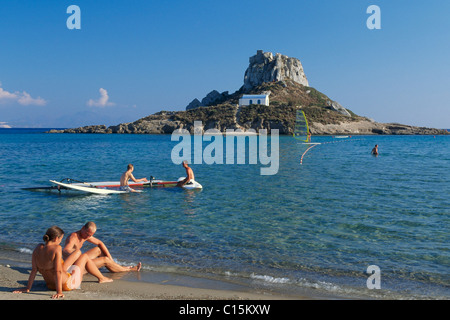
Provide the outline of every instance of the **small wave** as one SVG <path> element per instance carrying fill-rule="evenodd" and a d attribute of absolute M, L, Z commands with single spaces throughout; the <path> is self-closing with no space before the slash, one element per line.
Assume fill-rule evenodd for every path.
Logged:
<path fill-rule="evenodd" d="M 291 281 L 287 278 L 279 278 L 267 275 L 257 275 L 253 273 L 250 276 L 250 278 L 264 281 L 264 282 L 280 284 L 285 284 L 290 282 Z"/>
<path fill-rule="evenodd" d="M 33 251 L 27 248 L 18 248 L 17 250 L 22 253 L 31 254 L 33 253 Z"/>
<path fill-rule="evenodd" d="M 343 289 L 339 286 L 335 284 L 327 282 L 321 281 L 313 282 L 303 279 L 298 283 L 306 287 L 308 287 L 316 289 L 320 289 L 325 290 L 331 292 L 341 292 Z"/>
<path fill-rule="evenodd" d="M 225 276 L 229 277 L 233 277 L 233 276 L 237 277 L 238 275 L 238 273 L 234 273 L 229 271 L 226 271 L 224 272 Z"/>
<path fill-rule="evenodd" d="M 348 293 L 346 289 L 337 284 L 325 281 L 318 280 L 312 281 L 314 280 L 308 280 L 304 278 L 294 279 L 283 277 L 276 277 L 268 275 L 260 275 L 252 273 L 250 276 L 251 279 L 260 280 L 267 284 L 272 285 L 285 285 L 292 286 L 290 285 L 296 286 L 318 290 L 321 290 L 329 293 L 342 294 Z"/>

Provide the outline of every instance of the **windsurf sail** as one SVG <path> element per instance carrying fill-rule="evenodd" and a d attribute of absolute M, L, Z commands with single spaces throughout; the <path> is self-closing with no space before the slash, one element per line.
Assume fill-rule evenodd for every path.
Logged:
<path fill-rule="evenodd" d="M 296 113 L 296 119 L 293 137 L 301 141 L 308 142 L 310 140 L 308 123 L 306 117 L 306 116 L 303 110 L 297 110 Z"/>
<path fill-rule="evenodd" d="M 303 110 L 299 109 L 296 112 L 296 119 L 293 137 L 297 139 L 304 142 L 301 144 L 310 145 L 304 152 L 301 157 L 300 164 L 302 164 L 303 158 L 306 153 L 311 149 L 316 146 L 320 144 L 321 143 L 311 143 L 311 137 L 310 133 L 307 119 L 305 114 Z"/>

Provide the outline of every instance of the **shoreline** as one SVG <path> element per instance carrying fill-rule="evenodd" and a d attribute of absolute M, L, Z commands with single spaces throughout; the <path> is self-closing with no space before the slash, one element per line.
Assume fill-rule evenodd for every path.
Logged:
<path fill-rule="evenodd" d="M 80 134 L 98 134 L 139 135 L 172 135 L 172 133 L 136 132 L 125 133 L 111 132 L 89 131 L 78 132 L 72 131 L 80 128 L 93 127 L 91 126 L 82 127 L 73 129 L 69 128 L 21 128 L 17 127 L 5 128 L 0 128 L 4 130 L 3 132 L 8 132 L 9 129 L 12 132 L 16 130 L 28 130 L 28 133 L 38 133 L 55 134 L 59 133 Z M 422 127 L 426 129 L 438 130 L 440 132 L 416 133 L 386 133 L 364 132 L 343 132 L 339 131 L 333 132 L 322 132 L 314 133 L 313 136 L 318 137 L 332 137 L 342 135 L 346 135 L 358 137 L 361 136 L 446 136 L 450 134 L 450 129 L 439 129 Z M 218 130 L 217 134 L 207 132 L 202 135 L 213 135 L 220 134 L 224 136 L 259 136 L 259 132 L 248 131 L 238 132 L 228 132 Z M 279 133 L 279 136 L 293 136 L 289 133 Z"/>
<path fill-rule="evenodd" d="M 190 284 L 182 283 L 172 276 L 147 271 L 120 273 L 101 272 L 115 281 L 109 283 L 99 284 L 95 278 L 88 274 L 84 276 L 80 290 L 64 291 L 64 300 L 311 300 L 324 299 L 310 296 L 292 295 L 272 292 L 236 286 L 215 281 L 215 288 L 211 288 L 212 284 L 204 286 L 199 285 L 203 280 L 194 281 Z M 13 261 L 0 255 L 0 300 L 49 300 L 55 291 L 48 289 L 39 272 L 36 277 L 32 289 L 29 293 L 14 294 L 13 291 L 26 286 L 31 267 L 28 263 Z M 153 281 L 142 280 L 145 276 L 146 280 L 152 277 Z"/>

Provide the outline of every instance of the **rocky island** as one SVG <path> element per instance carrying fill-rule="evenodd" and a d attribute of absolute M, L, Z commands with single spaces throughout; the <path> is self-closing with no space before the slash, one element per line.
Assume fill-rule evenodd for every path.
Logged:
<path fill-rule="evenodd" d="M 430 135 L 449 134 L 446 130 L 412 126 L 394 123 L 379 123 L 365 117 L 359 116 L 309 85 L 300 60 L 277 53 L 276 55 L 258 50 L 256 55 L 249 58 L 249 64 L 244 76 L 244 85 L 237 91 L 231 94 L 227 91 L 221 93 L 213 90 L 201 100 L 196 98 L 188 104 L 185 111 L 161 111 L 130 123 L 123 123 L 115 126 L 95 125 L 71 129 L 48 131 L 52 133 L 96 133 L 171 134 L 174 130 L 183 128 L 193 133 L 194 121 L 202 121 L 205 130 L 215 128 L 224 133 L 226 129 L 243 130 L 253 129 L 257 132 L 261 129 L 278 129 L 280 134 L 290 135 L 294 133 L 296 112 L 300 108 L 305 112 L 312 135 L 328 135 L 411 134 L 426 134 Z M 263 93 L 270 94 L 270 105 L 253 104 L 249 105 L 239 105 L 239 100 L 244 94 L 257 95 Z"/>

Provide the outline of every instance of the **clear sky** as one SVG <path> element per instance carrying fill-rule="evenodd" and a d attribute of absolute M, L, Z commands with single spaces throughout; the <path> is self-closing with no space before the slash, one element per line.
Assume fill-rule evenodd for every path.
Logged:
<path fill-rule="evenodd" d="M 411 0 L 294 0 L 290 1 L 242 0 L 185 0 L 181 1 L 123 0 L 1 0 L 0 5 L 0 126 L 27 127 L 74 127 L 95 124 L 111 125 L 133 121 L 161 110 L 182 110 L 195 98 L 201 99 L 212 90 L 235 92 L 242 86 L 248 59 L 260 49 L 300 59 L 310 85 L 357 114 L 369 117 L 379 122 L 390 122 L 450 129 L 450 0 L 415 1 Z M 370 16 L 366 11 L 371 4 L 381 8 L 381 30 L 369 30 L 365 23 Z M 68 30 L 66 22 L 71 15 L 66 12 L 69 5 L 77 5 L 81 10 L 81 29 Z"/>

